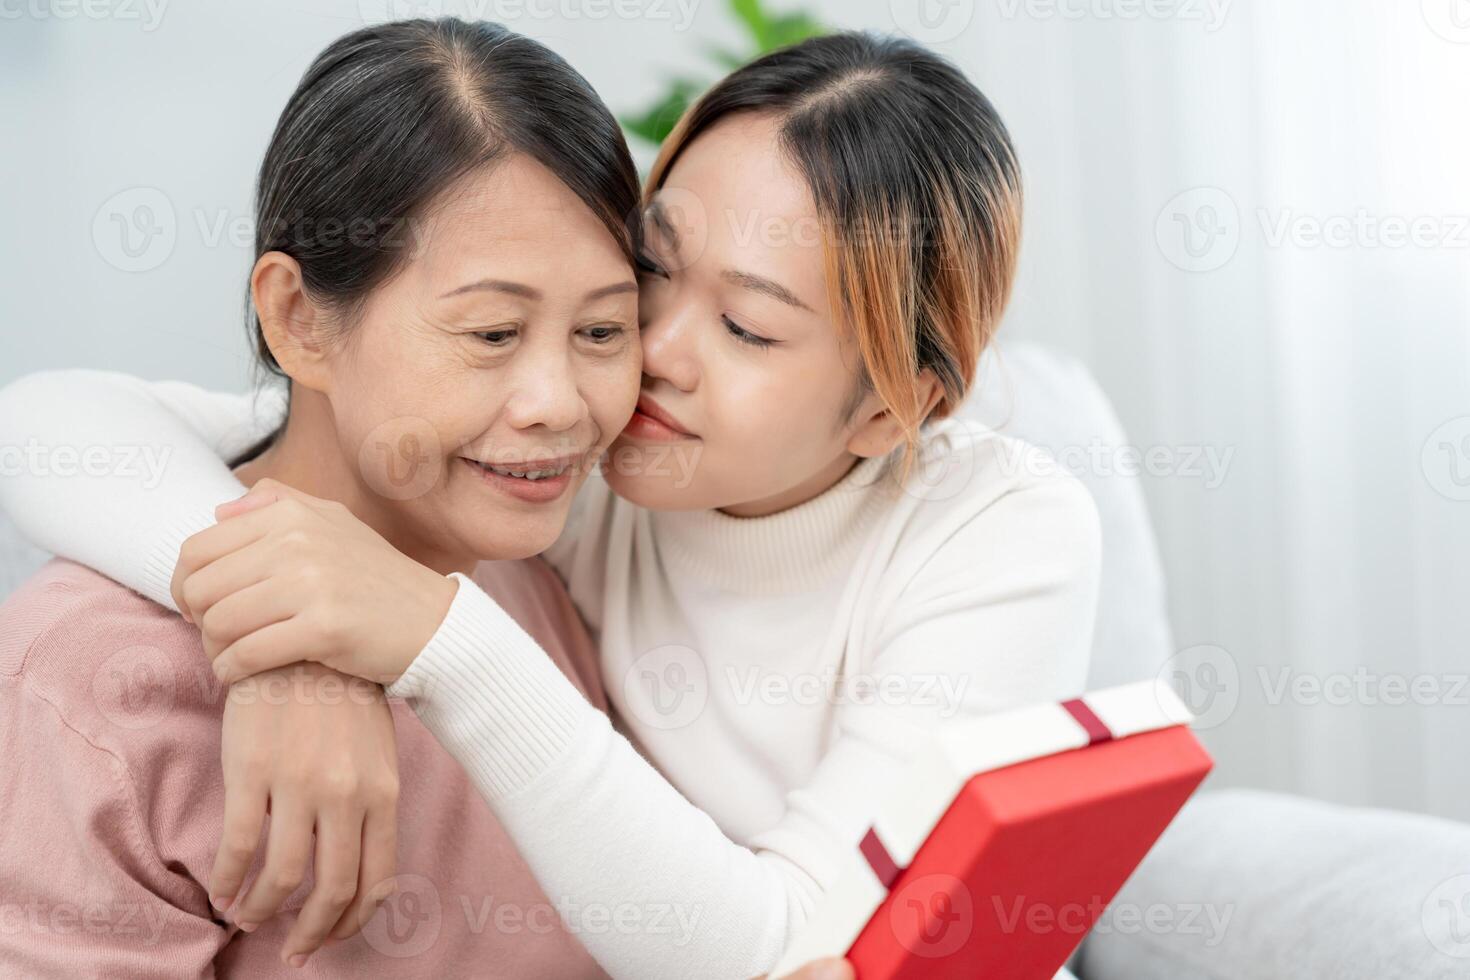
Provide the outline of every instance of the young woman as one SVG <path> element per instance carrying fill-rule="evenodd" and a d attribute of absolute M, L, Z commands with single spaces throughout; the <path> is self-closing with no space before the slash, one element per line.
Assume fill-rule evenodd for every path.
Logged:
<path fill-rule="evenodd" d="M 192 614 L 223 677 L 303 659 L 392 683 L 468 770 L 550 895 L 613 909 L 672 902 L 698 921 L 691 940 L 648 927 L 581 936 L 614 976 L 750 976 L 767 971 L 831 882 L 839 860 L 867 828 L 883 788 L 927 728 L 1016 703 L 1068 697 L 1084 685 L 1100 542 L 1087 492 L 1010 439 L 945 417 L 961 402 L 1007 298 L 1019 241 L 1020 178 L 1008 136 L 988 101 L 947 62 L 909 42 L 841 33 L 770 55 L 727 77 L 690 110 L 661 152 L 645 193 L 648 222 L 641 291 L 642 384 L 633 416 L 577 499 L 566 529 L 547 553 L 600 642 L 603 675 L 618 731 L 564 680 L 520 627 L 464 577 L 407 560 L 355 516 L 273 483 L 262 486 L 177 551 L 226 495 L 221 421 L 249 430 L 248 407 L 232 397 L 146 387 L 116 376 L 57 373 L 14 385 L 0 409 L 5 441 L 108 445 L 147 442 L 177 447 L 158 488 L 25 477 L 0 491 L 15 521 L 43 545 L 112 574 Z M 426 451 L 415 420 L 382 421 L 393 438 L 360 432 L 363 459 L 392 455 L 435 470 L 376 487 L 386 495 L 473 478 L 529 512 L 571 496 L 578 465 L 561 445 L 581 420 L 572 408 L 539 430 L 544 456 L 518 459 L 453 444 Z M 512 358 L 535 342 L 521 314 L 509 309 L 477 325 L 486 341 Z M 455 397 L 454 381 L 425 381 L 432 398 Z M 566 383 L 560 367 L 544 379 L 549 390 Z"/>

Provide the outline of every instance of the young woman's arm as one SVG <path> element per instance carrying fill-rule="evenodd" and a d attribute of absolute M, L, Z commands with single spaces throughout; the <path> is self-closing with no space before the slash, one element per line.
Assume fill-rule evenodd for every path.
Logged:
<path fill-rule="evenodd" d="M 916 692 L 938 677 L 953 680 L 951 699 L 848 701 L 838 711 L 839 733 L 807 785 L 789 795 L 784 819 L 745 846 L 729 840 L 707 814 L 687 801 L 574 687 L 521 627 L 469 579 L 460 575 L 446 614 L 431 584 L 405 572 L 404 558 L 340 508 L 276 486 L 271 491 L 288 496 L 201 533 L 188 549 L 206 565 L 243 533 L 258 549 L 271 533 L 290 546 L 321 587 L 308 596 L 288 578 L 249 586 L 257 602 L 297 624 L 205 636 L 206 648 L 219 653 L 215 670 L 227 679 L 305 656 L 372 679 L 397 679 L 388 691 L 409 698 L 434 735 L 459 759 L 514 839 L 542 885 L 604 968 L 619 978 L 745 978 L 767 972 L 834 880 L 843 857 L 869 826 L 886 784 L 900 772 L 927 728 L 1004 707 L 1071 696 L 1083 689 L 1093 622 L 1100 548 L 1096 514 L 1085 488 L 1067 477 L 1020 488 L 993 500 L 944 539 L 895 593 L 865 670 L 881 688 L 890 677 Z M 408 630 L 430 639 L 410 664 L 403 652 Z M 586 929 L 583 913 L 625 924 L 621 928 Z M 215 600 L 235 590 L 228 582 L 211 582 Z M 401 598 L 386 619 L 387 594 Z M 327 634 L 312 624 L 336 624 Z"/>
<path fill-rule="evenodd" d="M 709 816 L 685 800 L 599 712 L 591 710 L 504 613 L 475 588 L 461 582 L 449 618 L 389 694 L 408 695 L 427 726 L 463 764 L 513 837 L 549 896 L 564 896 L 582 908 L 636 909 L 645 928 L 578 933 L 602 966 L 618 978 L 747 977 L 768 971 L 834 879 L 839 860 L 868 827 L 886 783 L 901 771 L 921 731 L 967 715 L 1078 694 L 1084 687 L 1094 613 L 1100 550 L 1095 510 L 1081 485 L 1061 480 L 1000 498 L 953 537 L 904 591 L 872 663 L 873 677 L 952 678 L 965 690 L 952 705 L 847 704 L 839 710 L 840 732 L 807 786 L 789 794 L 784 819 L 745 848 L 729 840 Z M 650 916 L 667 913 L 666 930 L 653 929 Z"/>
<path fill-rule="evenodd" d="M 213 507 L 245 492 L 223 460 L 250 447 L 278 424 L 285 407 L 279 393 L 268 391 L 256 396 L 210 392 L 182 382 L 150 382 L 122 373 L 92 370 L 58 370 L 28 375 L 0 389 L 0 445 L 10 454 L 0 486 L 0 505 L 24 535 L 51 553 L 86 564 L 172 610 L 175 606 L 168 588 L 180 544 L 189 535 L 213 523 Z"/>

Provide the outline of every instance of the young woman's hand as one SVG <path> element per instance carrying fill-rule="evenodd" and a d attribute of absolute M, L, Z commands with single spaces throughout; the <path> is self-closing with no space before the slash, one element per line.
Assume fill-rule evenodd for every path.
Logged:
<path fill-rule="evenodd" d="M 337 502 L 317 499 L 271 479 L 260 480 L 245 497 L 217 509 L 219 523 L 185 540 L 170 588 L 183 615 L 198 625 L 217 677 L 226 683 L 297 661 L 314 661 L 342 672 L 385 684 L 396 679 L 428 642 L 446 615 L 457 588 L 455 581 L 406 557 Z"/>
<path fill-rule="evenodd" d="M 381 686 L 313 664 L 295 664 L 249 678 L 231 687 L 223 717 L 222 758 L 225 792 L 224 832 L 209 884 L 210 899 L 248 933 L 274 915 L 305 878 L 315 836 L 314 885 L 282 948 L 282 961 L 308 957 L 329 937 L 342 940 L 354 934 L 393 890 L 396 867 L 397 755 L 393 719 Z M 266 812 L 271 816 L 264 865 L 247 892 L 238 895 L 257 849 Z"/>

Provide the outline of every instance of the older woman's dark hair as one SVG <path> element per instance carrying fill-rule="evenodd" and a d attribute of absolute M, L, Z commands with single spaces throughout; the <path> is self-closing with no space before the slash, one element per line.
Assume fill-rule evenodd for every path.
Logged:
<path fill-rule="evenodd" d="M 493 23 L 444 18 L 393 22 L 361 29 L 332 42 L 311 64 L 283 110 L 260 168 L 256 196 L 255 257 L 278 250 L 297 260 L 310 297 L 350 320 L 366 297 L 398 271 L 412 251 L 414 225 L 436 198 L 463 177 L 518 151 L 538 161 L 573 191 L 603 223 L 633 265 L 637 250 L 639 191 L 637 174 L 618 124 L 585 79 L 546 46 Z M 248 324 L 260 365 L 271 374 L 282 375 L 251 305 Z M 245 456 L 257 454 L 274 436 Z"/>

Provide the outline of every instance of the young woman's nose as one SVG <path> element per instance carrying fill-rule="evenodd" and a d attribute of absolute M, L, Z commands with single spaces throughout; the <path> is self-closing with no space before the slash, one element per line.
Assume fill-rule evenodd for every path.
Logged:
<path fill-rule="evenodd" d="M 683 391 L 692 391 L 697 386 L 700 373 L 696 317 L 692 311 L 675 308 L 651 317 L 642 324 L 640 332 L 643 351 L 643 374 L 664 380 Z"/>

